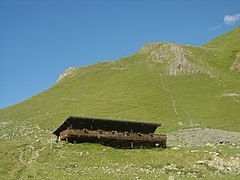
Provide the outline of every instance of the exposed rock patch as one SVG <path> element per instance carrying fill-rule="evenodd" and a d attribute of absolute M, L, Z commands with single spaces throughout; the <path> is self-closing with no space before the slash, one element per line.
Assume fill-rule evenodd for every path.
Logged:
<path fill-rule="evenodd" d="M 240 96 L 240 94 L 238 93 L 224 93 L 223 96 L 229 97 Z"/>
<path fill-rule="evenodd" d="M 168 74 L 172 76 L 182 75 L 187 74 L 201 73 L 205 73 L 204 69 L 191 62 L 186 60 L 187 59 L 180 59 L 178 58 L 173 61 L 172 62 L 169 67 L 167 71 Z"/>
<path fill-rule="evenodd" d="M 69 67 L 65 72 L 61 74 L 57 81 L 58 82 L 62 80 L 66 77 L 73 75 L 73 72 L 75 72 L 77 68 L 73 67 Z"/>
<path fill-rule="evenodd" d="M 239 52 L 236 56 L 236 58 L 234 62 L 230 68 L 231 71 L 235 71 L 240 73 L 240 54 Z"/>
<path fill-rule="evenodd" d="M 171 76 L 175 76 L 187 74 L 202 73 L 212 74 L 211 73 L 211 72 L 203 63 L 199 58 L 195 57 L 194 56 L 192 52 L 184 48 L 180 45 L 179 45 L 172 43 L 151 43 L 153 44 L 148 44 L 143 47 L 139 52 L 140 53 L 148 53 L 148 55 L 147 59 L 151 60 L 156 63 L 166 64 L 166 69 L 165 67 L 166 74 L 170 75 Z M 194 61 L 189 60 L 194 58 Z M 198 63 L 195 62 L 197 59 Z"/>
<path fill-rule="evenodd" d="M 233 157 L 233 156 L 227 161 L 220 157 L 219 157 L 218 153 L 210 152 L 212 156 L 213 157 L 205 162 L 208 166 L 216 169 L 216 174 L 226 174 L 230 172 L 236 174 L 240 174 L 240 158 L 238 157 Z"/>

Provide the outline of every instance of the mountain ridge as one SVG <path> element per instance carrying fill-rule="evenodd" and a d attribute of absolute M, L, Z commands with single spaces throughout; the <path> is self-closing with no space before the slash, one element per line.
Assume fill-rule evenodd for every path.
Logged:
<path fill-rule="evenodd" d="M 172 54 L 177 53 L 175 52 L 174 53 L 174 48 L 175 46 L 175 51 L 180 51 L 182 52 L 178 52 L 179 54 L 184 53 L 182 46 L 183 47 L 196 48 L 208 50 L 214 49 L 219 47 L 216 46 L 216 44 L 220 44 L 220 47 L 224 46 L 220 43 L 218 43 L 226 40 L 224 39 L 229 39 L 229 35 L 231 37 L 230 42 L 225 45 L 225 47 L 230 45 L 228 44 L 233 44 L 234 50 L 235 50 L 237 45 L 239 45 L 240 37 L 239 33 L 240 29 L 240 27 L 238 27 L 233 30 L 234 31 L 228 32 L 226 33 L 221 36 L 214 39 L 208 43 L 204 44 L 200 46 L 193 46 L 189 45 L 177 44 L 169 42 L 154 42 L 143 45 L 143 47 L 138 50 L 135 54 L 140 53 L 146 53 L 151 51 L 152 57 L 148 57 L 154 61 L 157 61 L 159 55 L 165 51 L 164 48 L 158 50 L 158 54 L 156 51 L 156 47 L 154 50 L 154 47 L 164 46 L 170 46 L 170 51 L 172 46 Z M 172 57 L 163 57 L 164 55 L 165 54 L 161 55 L 163 59 L 165 58 L 169 59 Z M 105 62 L 108 63 L 113 63 L 117 61 L 119 60 L 117 60 L 113 62 Z M 74 68 L 80 68 L 78 67 L 71 67 Z M 172 74 L 177 74 L 175 73 L 169 73 Z M 184 52 L 188 52 L 188 50 L 187 50 Z M 124 59 L 122 58 L 121 58 L 119 59 Z M 67 70 L 64 72 L 65 73 Z M 155 57 L 154 55 L 155 53 Z"/>

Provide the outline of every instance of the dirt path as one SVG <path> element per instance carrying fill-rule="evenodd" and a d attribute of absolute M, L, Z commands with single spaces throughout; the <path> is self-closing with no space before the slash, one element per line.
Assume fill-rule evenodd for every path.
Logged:
<path fill-rule="evenodd" d="M 177 109 L 176 102 L 176 101 L 173 97 L 170 91 L 167 87 L 164 81 L 161 73 L 160 72 L 160 77 L 161 85 L 165 91 L 171 102 L 172 106 L 172 108 L 178 120 L 180 120 L 181 119 Z"/>

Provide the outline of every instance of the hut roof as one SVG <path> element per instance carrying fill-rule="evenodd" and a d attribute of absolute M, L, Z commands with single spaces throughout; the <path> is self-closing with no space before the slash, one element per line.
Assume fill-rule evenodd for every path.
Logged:
<path fill-rule="evenodd" d="M 69 127 L 73 128 L 74 129 L 84 129 L 95 130 L 114 131 L 123 132 L 128 131 L 144 133 L 153 133 L 156 129 L 157 127 L 161 126 L 161 124 L 155 123 L 150 123 L 131 121 L 123 120 L 119 120 L 105 119 L 88 117 L 70 116 L 52 133 L 58 136 L 59 136 L 61 132 L 65 130 Z"/>

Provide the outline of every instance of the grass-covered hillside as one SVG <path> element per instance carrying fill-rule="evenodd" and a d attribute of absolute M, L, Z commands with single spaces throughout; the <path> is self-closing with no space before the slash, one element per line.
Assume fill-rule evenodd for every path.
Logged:
<path fill-rule="evenodd" d="M 56 84 L 47 90 L 16 105 L 0 110 L 0 179 L 24 179 L 28 178 L 39 179 L 56 178 L 60 179 L 73 178 L 79 179 L 79 177 L 94 179 L 99 178 L 109 179 L 113 178 L 128 179 L 142 178 L 147 179 L 161 178 L 166 179 L 170 176 L 174 176 L 182 178 L 237 178 L 236 171 L 232 169 L 227 172 L 219 172 L 217 168 L 208 164 L 195 163 L 199 160 L 215 158 L 209 152 L 222 150 L 219 158 L 226 162 L 232 158 L 239 157 L 239 149 L 231 148 L 227 146 L 219 147 L 192 148 L 186 147 L 176 150 L 169 149 L 145 150 L 117 150 L 99 145 L 55 143 L 51 132 L 69 116 L 84 116 L 131 120 L 162 123 L 162 127 L 158 129 L 158 133 L 167 133 L 184 129 L 198 127 L 240 132 L 240 26 L 232 31 L 215 39 L 209 43 L 199 47 L 166 43 L 154 43 L 148 44 L 131 56 L 120 59 L 114 62 L 104 62 L 85 67 L 73 67 L 63 73 Z"/>

